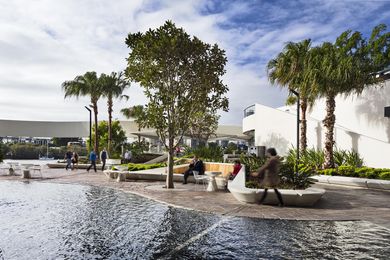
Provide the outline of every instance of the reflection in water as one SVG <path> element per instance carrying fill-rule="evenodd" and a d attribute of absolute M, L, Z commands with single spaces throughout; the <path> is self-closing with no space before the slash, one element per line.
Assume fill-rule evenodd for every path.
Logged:
<path fill-rule="evenodd" d="M 4 255 L 4 259 L 183 259 L 244 259 L 316 258 L 325 259 L 370 258 L 385 258 L 390 252 L 388 245 L 390 238 L 390 231 L 366 222 L 298 221 L 266 220 L 243 218 L 230 218 L 169 207 L 141 197 L 105 188 L 43 183 L 0 182 L 0 253 Z"/>

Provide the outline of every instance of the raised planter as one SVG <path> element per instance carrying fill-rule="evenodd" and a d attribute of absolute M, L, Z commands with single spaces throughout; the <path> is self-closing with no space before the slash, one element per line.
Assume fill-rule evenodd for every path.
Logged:
<path fill-rule="evenodd" d="M 303 190 L 292 190 L 278 189 L 282 196 L 285 206 L 296 206 L 309 207 L 314 205 L 317 201 L 321 199 L 326 190 L 323 189 L 310 188 Z M 228 182 L 228 189 L 237 200 L 241 202 L 248 203 L 258 203 L 263 195 L 264 189 L 253 189 L 245 187 L 246 178 L 245 173 L 245 166 L 243 165 L 240 171 L 237 175 L 234 180 Z M 266 204 L 277 205 L 278 201 L 273 189 L 269 189 L 267 197 L 263 203 Z"/>
<path fill-rule="evenodd" d="M 390 181 L 384 180 L 373 179 L 359 178 L 352 177 L 338 176 L 319 175 L 317 176 L 313 176 L 313 179 L 317 180 L 320 183 L 336 184 L 337 185 L 352 186 L 366 188 L 372 188 L 377 189 L 390 190 Z"/>

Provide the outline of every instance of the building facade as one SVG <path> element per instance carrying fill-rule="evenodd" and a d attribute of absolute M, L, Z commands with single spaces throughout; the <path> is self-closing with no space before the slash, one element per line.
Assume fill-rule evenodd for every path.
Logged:
<path fill-rule="evenodd" d="M 336 121 L 334 138 L 336 149 L 353 150 L 357 152 L 363 157 L 365 165 L 373 167 L 386 168 L 390 168 L 390 118 L 384 117 L 384 107 L 390 106 L 390 80 L 388 80 L 381 86 L 368 87 L 360 96 L 355 95 L 347 96 L 339 95 L 336 99 L 336 107 L 335 111 Z M 289 149 L 296 146 L 296 140 L 297 136 L 296 127 L 297 123 L 296 112 L 296 106 L 276 108 L 272 108 L 260 104 L 256 104 L 244 110 L 243 128 L 243 132 L 253 138 L 253 144 L 257 146 L 275 147 L 281 155 L 285 155 Z M 315 104 L 311 111 L 307 112 L 307 134 L 308 148 L 323 149 L 326 130 L 321 122 L 325 117 L 325 100 L 320 98 Z"/>

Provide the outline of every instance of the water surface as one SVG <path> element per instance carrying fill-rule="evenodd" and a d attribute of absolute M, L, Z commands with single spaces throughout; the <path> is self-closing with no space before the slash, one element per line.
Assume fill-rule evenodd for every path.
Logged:
<path fill-rule="evenodd" d="M 2 181 L 0 185 L 0 260 L 2 255 L 4 259 L 188 259 L 289 259 L 293 258 L 342 259 L 360 258 L 365 259 L 385 259 L 389 254 L 390 231 L 386 229 L 367 222 L 299 221 L 267 220 L 219 216 L 169 207 L 141 197 L 106 188 L 78 185 L 25 182 Z"/>

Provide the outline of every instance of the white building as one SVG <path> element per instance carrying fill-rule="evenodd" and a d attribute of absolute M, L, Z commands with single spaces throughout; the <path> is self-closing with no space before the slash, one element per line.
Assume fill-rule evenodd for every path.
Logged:
<path fill-rule="evenodd" d="M 336 118 L 335 133 L 334 138 L 336 148 L 349 150 L 353 149 L 363 157 L 365 165 L 373 167 L 390 168 L 390 118 L 384 117 L 384 107 L 390 106 L 390 80 L 387 80 L 383 87 L 369 87 L 359 96 L 354 95 L 349 97 L 339 96 L 336 99 L 336 108 L 335 112 Z M 282 156 L 292 147 L 296 147 L 296 106 L 276 108 L 276 109 L 259 104 L 255 104 L 244 111 L 243 130 L 245 134 L 253 136 L 253 145 L 271 147 L 275 147 Z M 322 121 L 325 117 L 325 100 L 321 99 L 316 102 L 312 111 L 308 111 L 307 120 L 307 139 L 309 148 L 316 148 L 323 149 L 325 137 L 324 139 L 326 129 L 323 126 Z"/>

